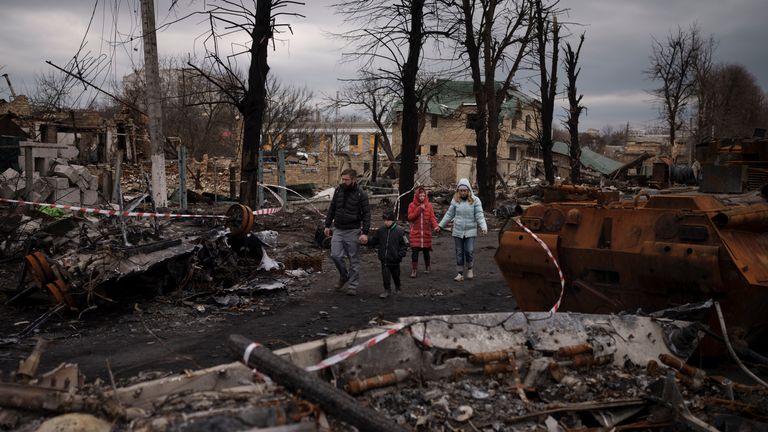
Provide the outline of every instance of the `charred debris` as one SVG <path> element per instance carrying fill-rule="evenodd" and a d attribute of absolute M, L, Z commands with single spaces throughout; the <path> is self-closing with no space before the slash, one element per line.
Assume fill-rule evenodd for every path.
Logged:
<path fill-rule="evenodd" d="M 0 426 L 17 430 L 128 430 L 151 431 L 224 430 L 304 431 L 343 430 L 395 431 L 402 430 L 474 431 L 531 430 L 765 430 L 768 388 L 710 373 L 686 362 L 701 335 L 696 323 L 658 316 L 530 312 L 495 314 L 407 317 L 393 323 L 271 351 L 240 335 L 231 335 L 229 343 L 235 363 L 139 382 L 87 382 L 74 364 L 65 364 L 41 374 L 36 369 L 46 345 L 41 340 L 26 360 L 0 383 Z M 661 315 L 670 316 L 684 312 L 675 309 Z"/>
<path fill-rule="evenodd" d="M 505 431 L 510 430 L 585 431 L 634 430 L 766 430 L 768 426 L 768 387 L 764 380 L 768 359 L 759 352 L 768 322 L 765 317 L 768 257 L 766 190 L 737 195 L 712 195 L 690 188 L 645 189 L 624 178 L 601 187 L 533 184 L 510 189 L 501 198 L 508 204 L 495 210 L 500 229 L 495 259 L 521 309 L 507 313 L 404 317 L 395 322 L 378 322 L 365 329 L 271 351 L 242 335 L 229 336 L 233 363 L 162 377 L 139 376 L 121 380 L 86 379 L 76 364 L 64 363 L 50 371 L 38 371 L 47 343 L 42 338 L 15 370 L 3 372 L 0 378 L 0 430 L 126 430 L 151 431 L 234 430 L 294 431 L 355 430 Z M 138 294 L 180 293 L 180 301 L 196 309 L 207 307 L 195 299 L 205 296 L 221 307 L 241 307 L 261 292 L 289 288 L 294 281 L 321 269 L 326 241 L 316 228 L 317 214 L 308 208 L 284 213 L 267 230 L 249 208 L 225 202 L 203 206 L 184 219 L 118 217 L 122 212 L 157 213 L 146 189 L 119 207 L 101 206 L 115 218 L 84 211 L 8 203 L 2 206 L 2 261 L 19 267 L 6 303 L 49 302 L 49 310 L 14 333 L 3 335 L 3 345 L 28 338 L 51 317 L 64 313 L 83 319 Z M 83 198 L 94 182 L 77 167 L 61 168 L 61 176 Z M 302 230 L 308 243 L 299 247 L 275 247 L 280 231 Z M 450 198 L 450 190 L 434 193 L 438 206 Z M 719 364 L 706 359 L 712 354 L 724 360 Z"/>

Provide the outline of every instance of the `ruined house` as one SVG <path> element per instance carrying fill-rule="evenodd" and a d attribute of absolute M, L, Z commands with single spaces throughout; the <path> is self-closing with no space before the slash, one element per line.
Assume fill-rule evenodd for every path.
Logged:
<path fill-rule="evenodd" d="M 460 177 L 474 178 L 474 162 L 477 152 L 474 125 L 477 109 L 471 81 L 445 81 L 437 90 L 433 97 L 428 101 L 417 155 L 424 156 L 419 158 L 420 171 L 427 171 L 421 166 L 430 162 L 431 179 L 422 178 L 422 183 L 453 183 Z M 538 102 L 515 89 L 510 89 L 502 105 L 501 114 L 502 121 L 501 136 L 498 146 L 499 174 L 506 179 L 517 178 L 522 169 L 524 156 L 529 147 L 534 141 L 538 129 L 536 116 Z M 401 153 L 401 112 L 396 107 L 392 127 L 392 144 L 395 154 Z"/>

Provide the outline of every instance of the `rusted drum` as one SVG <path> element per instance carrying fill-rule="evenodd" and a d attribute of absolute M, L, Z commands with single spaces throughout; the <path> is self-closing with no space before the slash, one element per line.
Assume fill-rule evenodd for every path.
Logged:
<path fill-rule="evenodd" d="M 251 230 L 253 226 L 254 218 L 253 211 L 248 206 L 241 204 L 233 204 L 227 211 L 226 215 L 228 220 L 227 225 L 232 235 L 236 237 L 243 236 Z"/>

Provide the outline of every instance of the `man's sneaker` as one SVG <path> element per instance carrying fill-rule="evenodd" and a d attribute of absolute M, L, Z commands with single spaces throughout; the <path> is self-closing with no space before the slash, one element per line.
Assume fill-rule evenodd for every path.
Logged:
<path fill-rule="evenodd" d="M 431 266 L 426 266 L 425 271 L 424 269 L 424 273 L 429 274 L 431 270 Z"/>
<path fill-rule="evenodd" d="M 340 278 L 335 288 L 336 291 L 342 291 L 347 281 L 348 280 L 344 278 Z"/>
<path fill-rule="evenodd" d="M 388 298 L 390 295 L 389 291 L 385 291 L 379 295 L 379 298 L 384 299 Z"/>
<path fill-rule="evenodd" d="M 416 278 L 417 276 L 417 270 L 415 269 L 413 270 L 412 270 L 410 274 L 410 278 Z"/>
<path fill-rule="evenodd" d="M 456 274 L 458 275 L 452 280 L 459 282 L 464 280 L 464 276 L 460 273 Z"/>
<path fill-rule="evenodd" d="M 394 292 L 396 293 L 400 293 L 401 291 L 401 286 L 397 286 L 396 285 L 395 290 Z"/>
<path fill-rule="evenodd" d="M 352 289 L 348 289 L 346 292 L 347 295 L 350 296 L 356 296 L 357 293 L 356 290 Z"/>
<path fill-rule="evenodd" d="M 474 274 L 472 269 L 468 269 L 467 273 L 466 278 L 471 280 L 472 279 L 474 278 Z"/>

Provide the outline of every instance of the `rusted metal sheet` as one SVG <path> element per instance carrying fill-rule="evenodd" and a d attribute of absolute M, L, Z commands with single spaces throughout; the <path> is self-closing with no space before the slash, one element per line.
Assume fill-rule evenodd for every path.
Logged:
<path fill-rule="evenodd" d="M 768 204 L 727 205 L 711 195 L 656 195 L 645 201 L 614 203 L 607 205 L 565 202 L 531 206 L 521 215 L 520 221 L 548 245 L 562 268 L 567 284 L 560 310 L 590 313 L 610 313 L 638 309 L 652 311 L 716 297 L 720 298 L 731 329 L 750 341 L 768 328 L 768 318 L 764 313 L 768 304 Z M 546 311 L 559 296 L 560 288 L 555 266 L 545 259 L 546 253 L 540 245 L 514 223 L 501 234 L 495 258 L 521 309 L 528 311 Z"/>
<path fill-rule="evenodd" d="M 731 165 L 718 165 L 704 164 L 702 168 L 700 183 L 700 191 L 710 193 L 743 193 L 748 182 L 747 170 L 747 166 Z"/>

